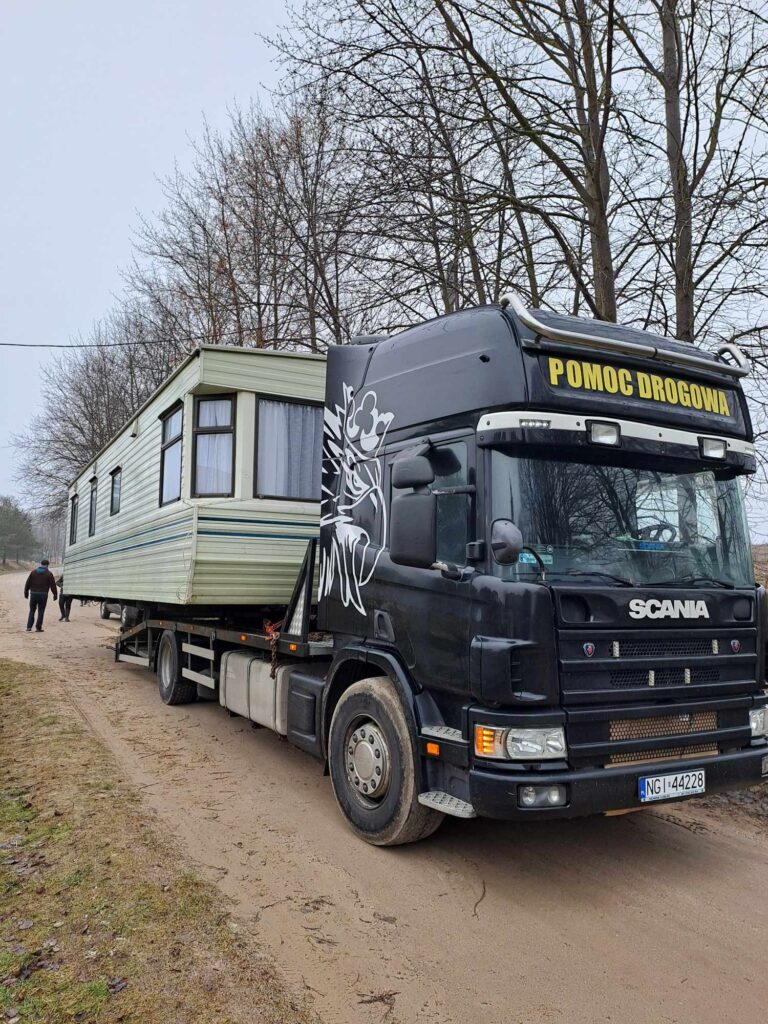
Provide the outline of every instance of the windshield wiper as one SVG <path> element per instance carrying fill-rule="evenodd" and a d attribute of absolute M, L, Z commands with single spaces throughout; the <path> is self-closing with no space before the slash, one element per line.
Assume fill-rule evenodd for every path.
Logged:
<path fill-rule="evenodd" d="M 602 578 L 611 580 L 621 585 L 629 587 L 634 587 L 635 585 L 630 579 L 599 570 L 589 570 L 569 569 L 571 570 L 560 571 L 559 575 L 574 576 L 586 576 Z"/>
<path fill-rule="evenodd" d="M 714 584 L 727 589 L 734 589 L 734 584 L 706 575 L 697 575 L 689 574 L 670 580 L 652 581 L 646 586 L 686 586 L 684 585 L 703 583 Z"/>

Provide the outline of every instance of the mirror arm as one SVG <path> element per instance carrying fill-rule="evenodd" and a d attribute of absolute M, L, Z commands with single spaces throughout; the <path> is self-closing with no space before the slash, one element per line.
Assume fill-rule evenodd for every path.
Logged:
<path fill-rule="evenodd" d="M 463 571 L 456 565 L 452 563 L 437 561 L 430 567 L 434 570 L 440 571 L 446 578 L 457 581 L 462 579 L 463 575 Z"/>
<path fill-rule="evenodd" d="M 540 577 L 543 582 L 546 581 L 546 567 L 538 552 L 533 548 L 525 544 L 521 550 L 528 552 L 533 555 L 538 565 L 540 572 Z"/>
<path fill-rule="evenodd" d="M 475 485 L 463 485 L 461 486 L 451 487 L 436 489 L 438 488 L 430 488 L 431 492 L 436 495 L 454 495 L 459 494 L 476 495 L 476 489 Z"/>

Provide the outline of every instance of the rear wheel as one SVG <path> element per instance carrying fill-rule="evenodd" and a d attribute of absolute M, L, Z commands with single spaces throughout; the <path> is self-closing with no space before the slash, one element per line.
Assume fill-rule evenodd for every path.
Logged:
<path fill-rule="evenodd" d="M 395 687 L 388 677 L 375 677 L 357 682 L 344 692 L 334 711 L 329 738 L 329 768 L 335 795 L 341 811 L 356 834 L 372 845 L 389 846 L 415 842 L 433 833 L 444 819 L 442 814 L 418 803 L 419 761 L 414 737 Z"/>
<path fill-rule="evenodd" d="M 158 646 L 157 657 L 157 677 L 160 696 L 164 703 L 168 705 L 174 705 L 192 702 L 196 699 L 197 693 L 196 685 L 183 680 L 181 673 L 180 654 L 176 636 L 173 631 L 167 630 L 162 633 Z"/>
<path fill-rule="evenodd" d="M 111 617 L 111 613 L 109 609 L 108 605 L 106 601 L 102 601 L 100 604 L 100 615 L 101 619 L 106 620 Z"/>

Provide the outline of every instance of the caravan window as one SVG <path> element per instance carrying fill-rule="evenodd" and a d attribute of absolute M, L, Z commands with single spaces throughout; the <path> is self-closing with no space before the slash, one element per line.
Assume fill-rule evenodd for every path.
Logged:
<path fill-rule="evenodd" d="M 88 535 L 93 536 L 95 532 L 96 524 L 97 492 L 97 479 L 93 478 L 90 482 L 89 517 L 89 522 Z"/>
<path fill-rule="evenodd" d="M 121 468 L 117 466 L 111 473 L 110 515 L 114 515 L 118 513 L 120 509 L 121 489 L 121 479 L 122 475 Z"/>
<path fill-rule="evenodd" d="M 199 397 L 195 399 L 193 475 L 192 493 L 194 497 L 207 496 L 229 497 L 233 495 L 234 461 L 235 396 Z"/>
<path fill-rule="evenodd" d="M 77 494 L 72 496 L 70 504 L 70 522 L 69 541 L 70 545 L 75 544 L 77 539 L 78 512 L 79 498 Z"/>
<path fill-rule="evenodd" d="M 181 405 L 177 405 L 162 417 L 161 473 L 160 478 L 160 504 L 163 505 L 181 499 L 182 449 L 183 411 Z"/>
<path fill-rule="evenodd" d="M 256 496 L 315 501 L 320 500 L 322 447 L 323 411 L 321 406 L 293 402 L 262 399 L 258 401 L 256 488 Z"/>

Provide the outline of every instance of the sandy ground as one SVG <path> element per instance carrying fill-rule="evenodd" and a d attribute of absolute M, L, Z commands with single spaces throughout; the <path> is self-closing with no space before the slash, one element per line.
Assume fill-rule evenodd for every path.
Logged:
<path fill-rule="evenodd" d="M 325 1022 L 485 1022 L 489 1024 L 691 1022 L 762 1021 L 768 1005 L 768 824 L 727 805 L 694 803 L 619 817 L 525 825 L 449 819 L 434 837 L 416 846 L 389 850 L 370 848 L 347 832 L 320 765 L 266 730 L 255 730 L 211 703 L 166 709 L 158 699 L 153 678 L 146 670 L 115 663 L 108 648 L 117 626 L 99 620 L 97 609 L 73 607 L 73 622 L 61 625 L 51 613 L 44 634 L 25 634 L 21 577 L 0 578 L 0 654 L 56 670 L 62 690 L 113 751 L 127 778 L 138 787 L 157 820 L 205 875 L 235 901 L 237 918 L 271 951 L 295 991 L 307 995 Z"/>

